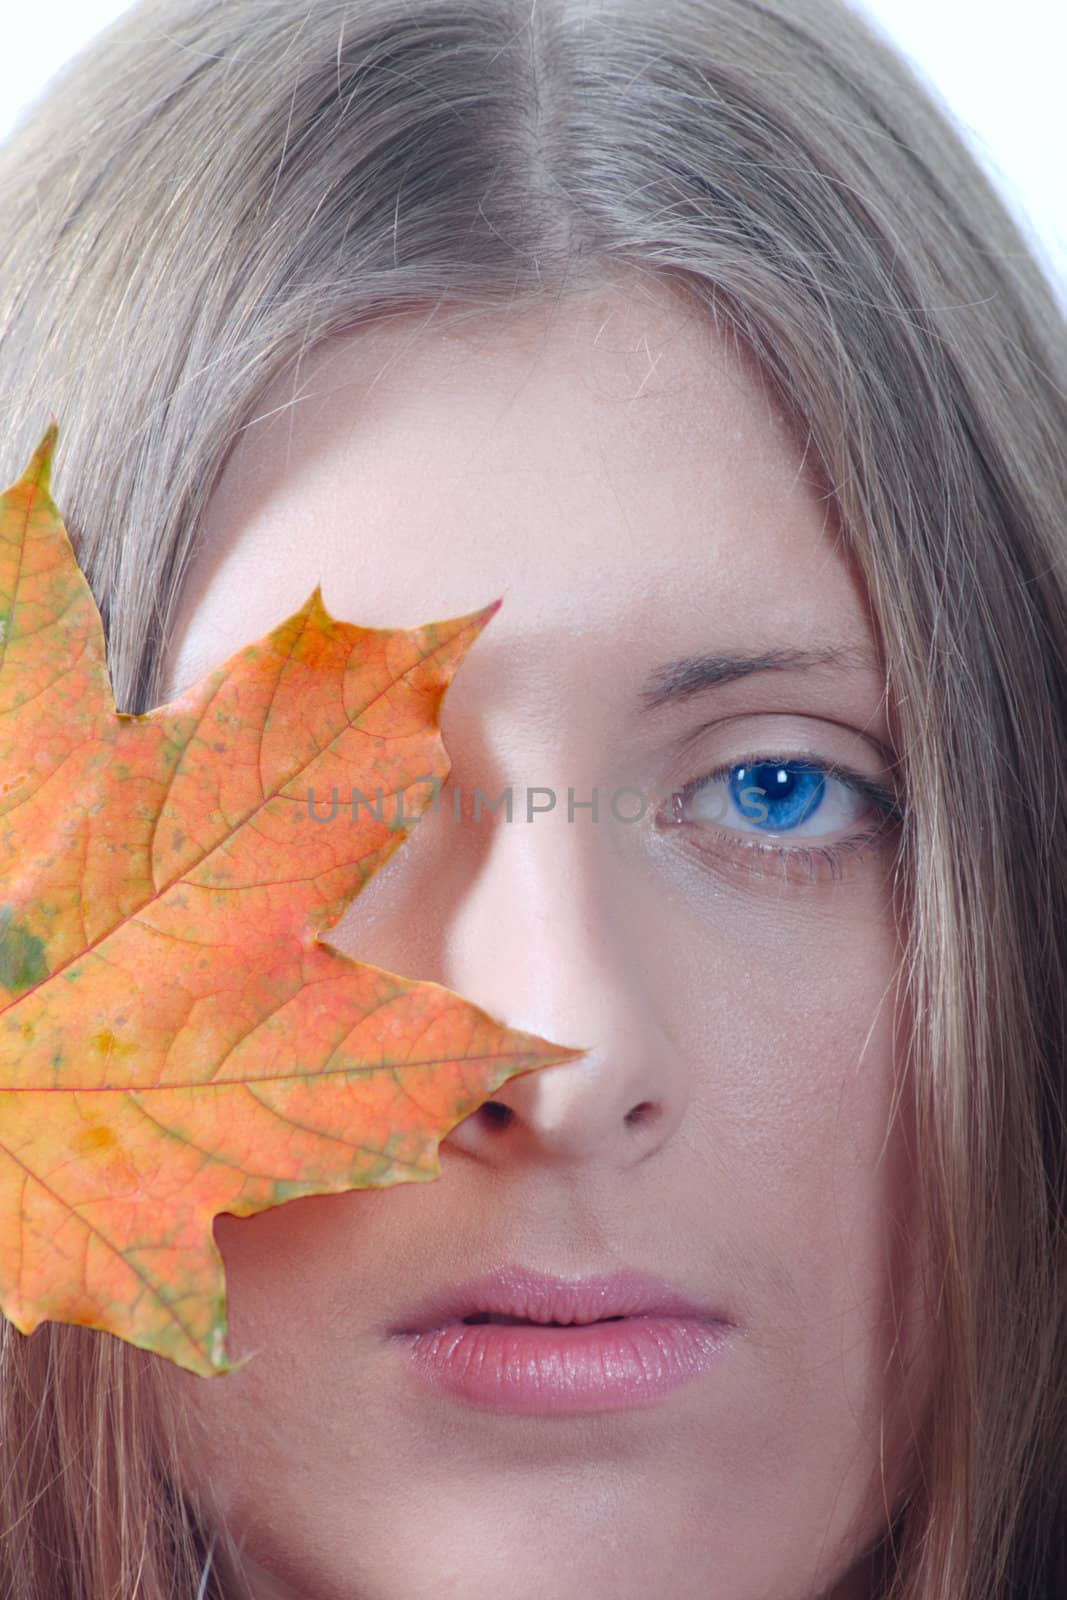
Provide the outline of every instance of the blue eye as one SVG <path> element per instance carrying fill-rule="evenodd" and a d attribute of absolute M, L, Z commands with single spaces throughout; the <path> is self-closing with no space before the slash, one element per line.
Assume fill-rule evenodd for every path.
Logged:
<path fill-rule="evenodd" d="M 886 841 L 890 825 L 902 820 L 903 808 L 895 793 L 872 779 L 831 762 L 761 753 L 707 774 L 674 793 L 671 821 L 693 831 L 697 848 L 708 851 L 707 835 L 717 842 L 717 849 L 744 855 L 750 865 L 761 859 L 799 868 L 810 877 L 818 865 L 837 875 L 844 858 Z M 759 835 L 768 836 L 776 842 L 759 844 Z M 846 837 L 826 842 L 842 832 Z"/>
<path fill-rule="evenodd" d="M 875 782 L 833 764 L 798 758 L 757 757 L 718 770 L 690 784 L 676 795 L 675 820 L 712 821 L 773 834 L 826 834 L 851 825 L 872 806 L 887 815 L 900 814 L 894 795 Z"/>

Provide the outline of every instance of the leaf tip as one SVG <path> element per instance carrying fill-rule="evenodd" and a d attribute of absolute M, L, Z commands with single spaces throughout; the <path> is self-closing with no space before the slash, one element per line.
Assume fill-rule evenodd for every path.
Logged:
<path fill-rule="evenodd" d="M 58 421 L 53 413 L 51 420 L 32 456 L 23 476 L 23 480 L 34 484 L 46 493 L 50 493 L 52 467 L 54 451 L 58 435 Z"/>
<path fill-rule="evenodd" d="M 595 1047 L 591 1045 L 587 1047 L 577 1047 L 565 1049 L 560 1049 L 556 1054 L 555 1058 L 558 1063 L 570 1060 L 578 1059 L 589 1053 Z"/>
<path fill-rule="evenodd" d="M 208 1354 L 212 1368 L 216 1371 L 230 1370 L 225 1350 L 225 1330 L 223 1326 L 216 1326 L 212 1331 Z"/>
<path fill-rule="evenodd" d="M 461 620 L 471 629 L 473 636 L 477 637 L 480 633 L 498 612 L 504 601 L 504 596 L 502 595 L 483 608 L 470 614 Z"/>

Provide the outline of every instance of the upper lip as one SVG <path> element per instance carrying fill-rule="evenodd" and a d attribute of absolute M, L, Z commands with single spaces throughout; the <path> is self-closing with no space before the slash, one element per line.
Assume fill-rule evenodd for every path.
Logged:
<path fill-rule="evenodd" d="M 481 1311 L 528 1319 L 536 1322 L 587 1323 L 610 1317 L 659 1314 L 726 1323 L 730 1320 L 720 1311 L 687 1298 L 662 1279 L 636 1269 L 604 1275 L 565 1278 L 509 1262 L 498 1269 L 432 1295 L 415 1306 L 391 1332 L 414 1333 L 438 1329 Z"/>

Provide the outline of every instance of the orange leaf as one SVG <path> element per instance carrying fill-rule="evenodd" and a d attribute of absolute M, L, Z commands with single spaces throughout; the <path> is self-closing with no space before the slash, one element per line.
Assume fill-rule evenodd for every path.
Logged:
<path fill-rule="evenodd" d="M 583 1054 L 508 1028 L 449 990 L 352 961 L 318 937 L 401 844 L 450 770 L 436 718 L 443 695 L 465 652 L 500 606 L 411 630 L 364 629 L 331 618 L 317 589 L 298 612 L 168 704 L 141 716 L 115 712 L 100 616 L 48 490 L 57 425 L 52 422 L 25 473 L 0 499 L 0 1308 L 24 1334 L 47 1318 L 103 1329 L 204 1376 L 227 1371 L 225 1278 L 211 1223 L 222 1210 L 243 1217 L 296 1197 L 440 1177 L 438 1142 L 511 1076 Z M 346 800 L 326 823 L 333 789 Z"/>

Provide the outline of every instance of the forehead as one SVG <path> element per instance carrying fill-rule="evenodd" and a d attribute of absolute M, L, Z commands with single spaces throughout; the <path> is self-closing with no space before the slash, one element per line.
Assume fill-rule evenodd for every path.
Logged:
<path fill-rule="evenodd" d="M 589 642 L 658 656 L 719 644 L 793 647 L 826 638 L 869 639 L 863 596 L 796 439 L 753 367 L 722 341 L 708 319 L 667 292 L 643 284 L 630 290 L 613 287 L 532 309 L 466 319 L 418 313 L 328 340 L 270 386 L 232 453 L 205 517 L 204 546 L 186 589 L 170 666 L 172 687 L 190 680 L 294 611 L 318 581 L 332 614 L 369 627 L 410 626 L 471 611 L 504 594 L 505 604 L 478 650 L 483 657 L 520 639 L 580 655 Z"/>

